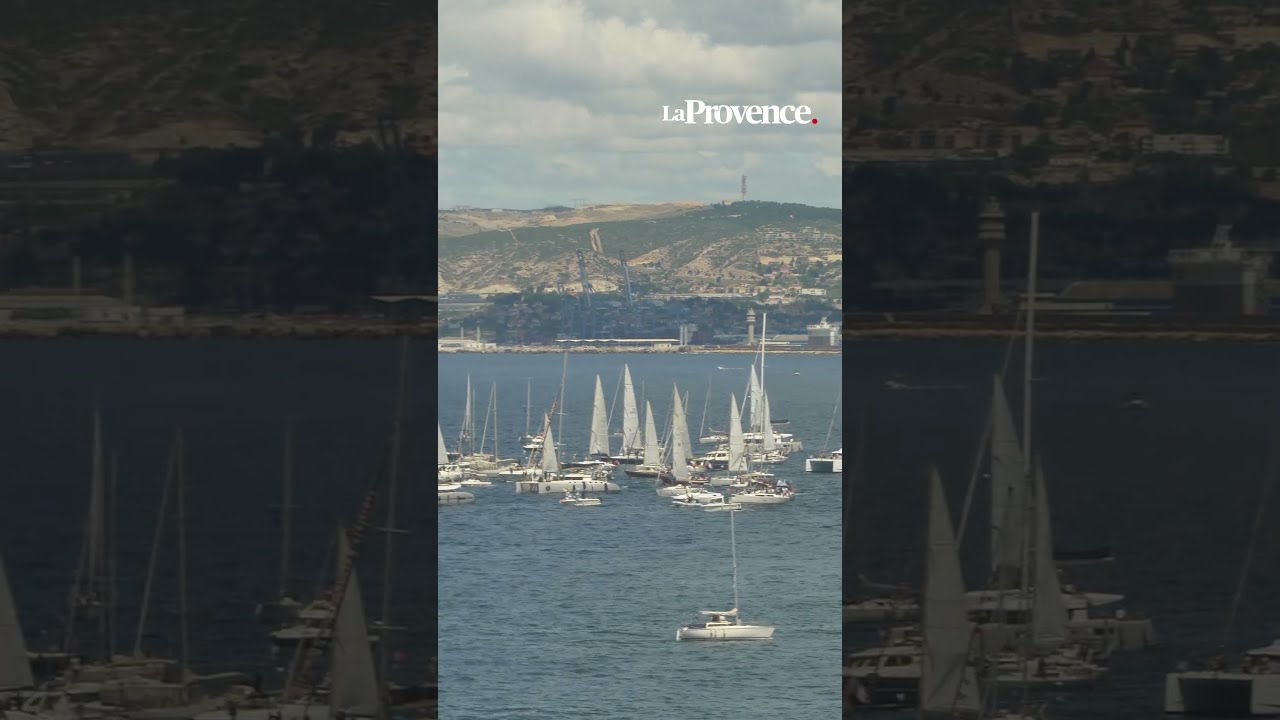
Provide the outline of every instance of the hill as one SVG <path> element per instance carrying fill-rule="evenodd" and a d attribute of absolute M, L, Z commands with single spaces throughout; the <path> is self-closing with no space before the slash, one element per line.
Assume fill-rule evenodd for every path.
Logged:
<path fill-rule="evenodd" d="M 503 231 L 526 227 L 556 227 L 580 224 L 647 219 L 684 213 L 706 206 L 701 202 L 677 202 L 656 204 L 600 204 L 571 208 L 564 207 L 529 210 L 492 209 L 488 210 L 466 209 L 456 209 L 439 212 L 437 226 L 439 234 L 443 236 L 460 236 L 492 230 Z"/>
<path fill-rule="evenodd" d="M 841 211 L 835 209 L 755 201 L 692 208 L 672 213 L 669 206 L 649 206 L 661 211 L 643 219 L 616 220 L 557 226 L 529 226 L 439 238 L 438 277 L 440 292 L 513 292 L 528 288 L 542 289 L 561 282 L 576 289 L 579 282 L 576 252 L 583 250 L 591 282 L 597 292 L 615 292 L 622 283 L 619 255 L 626 257 L 634 284 L 665 292 L 721 291 L 757 285 L 772 271 L 766 267 L 770 258 L 818 255 L 833 257 L 838 278 L 842 229 Z M 629 206 L 631 214 L 641 214 L 636 206 Z"/>
<path fill-rule="evenodd" d="M 430 3 L 402 0 L 350 3 L 343 0 L 226 0 L 216 3 L 181 0 L 10 0 L 0 10 L 0 151 L 21 150 L 36 144 L 127 149 L 194 146 L 254 145 L 264 137 L 296 128 L 354 142 L 375 138 L 379 116 L 395 120 L 409 144 L 424 148 L 435 139 L 433 17 Z"/>

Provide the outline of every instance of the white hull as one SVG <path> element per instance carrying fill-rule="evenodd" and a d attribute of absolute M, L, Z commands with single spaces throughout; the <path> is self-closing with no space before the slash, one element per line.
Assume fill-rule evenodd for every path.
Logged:
<path fill-rule="evenodd" d="M 493 485 L 493 483 L 489 481 L 476 479 L 467 479 L 469 480 L 464 480 L 459 483 L 462 487 L 489 487 Z"/>
<path fill-rule="evenodd" d="M 744 624 L 707 627 L 701 627 L 694 625 L 684 626 L 677 630 L 676 640 L 767 640 L 772 638 L 775 628 L 768 625 L 753 625 Z"/>
<path fill-rule="evenodd" d="M 793 494 L 784 495 L 778 494 L 746 492 L 737 494 L 732 496 L 732 501 L 737 503 L 746 504 L 779 504 L 790 502 L 794 496 Z"/>
<path fill-rule="evenodd" d="M 842 474 L 842 468 L 843 462 L 842 457 L 836 457 L 832 458 L 810 458 L 806 459 L 805 468 L 805 472 L 816 473 Z"/>
<path fill-rule="evenodd" d="M 1164 707 L 1165 713 L 1227 717 L 1256 717 L 1280 715 L 1280 674 L 1209 671 L 1189 671 L 1166 675 Z"/>
<path fill-rule="evenodd" d="M 656 489 L 656 494 L 660 497 L 680 497 L 689 494 L 691 487 L 686 485 L 665 485 Z"/>
<path fill-rule="evenodd" d="M 725 499 L 723 495 L 718 493 L 702 493 L 691 494 L 687 493 L 676 497 L 675 504 L 699 505 L 706 505 L 714 503 L 723 503 Z"/>
<path fill-rule="evenodd" d="M 471 504 L 475 502 L 475 495 L 471 493 L 460 491 L 451 491 L 447 492 L 438 492 L 438 506 Z"/>
<path fill-rule="evenodd" d="M 580 498 L 576 499 L 561 499 L 560 504 L 568 506 L 579 507 L 589 507 L 600 506 L 602 503 L 600 499 L 596 498 Z"/>
<path fill-rule="evenodd" d="M 739 510 L 743 507 L 741 504 L 734 502 L 725 502 L 714 502 L 703 505 L 703 509 L 710 512 L 717 511 L 730 511 Z"/>
<path fill-rule="evenodd" d="M 515 491 L 519 494 L 562 494 L 571 490 L 590 493 L 613 492 L 621 492 L 621 487 L 615 483 L 603 480 L 583 479 L 564 480 L 560 479 L 528 481 L 517 481 Z"/>

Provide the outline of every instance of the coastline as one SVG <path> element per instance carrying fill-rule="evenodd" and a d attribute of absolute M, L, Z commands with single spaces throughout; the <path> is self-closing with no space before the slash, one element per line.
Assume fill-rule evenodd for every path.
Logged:
<path fill-rule="evenodd" d="M 394 338 L 406 335 L 415 338 L 435 338 L 436 324 L 413 324 L 355 318 L 343 319 L 258 320 L 203 317 L 196 316 L 172 323 L 148 323 L 65 321 L 18 321 L 0 322 L 0 339 L 39 339 L 106 338 L 156 340 L 177 340 L 219 338 L 250 339 L 291 339 Z"/>
<path fill-rule="evenodd" d="M 155 340 L 179 340 L 218 338 L 252 340 L 289 339 L 389 339 L 404 336 L 420 339 L 437 338 L 437 327 L 433 321 L 395 322 L 379 318 L 349 317 L 250 319 L 190 315 L 179 322 L 164 323 L 93 322 L 74 320 L 0 322 L 0 339 L 45 339 L 100 338 Z M 1050 316 L 1037 322 L 1036 338 L 1046 342 L 1087 343 L 1206 343 L 1267 344 L 1280 343 L 1280 321 L 1269 319 L 1246 321 L 1153 321 L 1147 318 L 1093 320 Z M 855 316 L 847 316 L 842 342 L 846 344 L 904 341 L 1003 341 L 1022 336 L 1024 331 L 1005 318 L 956 317 L 885 321 L 881 315 L 871 322 Z M 513 346 L 485 345 L 481 347 L 438 349 L 439 354 L 637 353 L 656 354 L 754 354 L 759 346 L 731 345 L 708 345 L 658 348 L 587 346 L 552 344 Z M 840 354 L 841 348 L 770 346 L 770 354 L 815 355 Z"/>

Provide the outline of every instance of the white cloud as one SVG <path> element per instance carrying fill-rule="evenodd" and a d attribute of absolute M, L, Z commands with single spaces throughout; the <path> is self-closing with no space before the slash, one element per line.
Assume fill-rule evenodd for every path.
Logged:
<path fill-rule="evenodd" d="M 749 169 L 778 180 L 749 180 L 753 198 L 835 206 L 840 202 L 839 172 L 833 181 L 825 169 L 840 162 L 840 6 L 827 0 L 760 0 L 754 3 L 596 0 L 446 0 L 440 3 L 440 161 L 442 166 L 441 203 L 516 207 L 588 196 L 591 201 L 661 199 L 719 200 L 736 195 L 736 176 Z M 681 106 L 685 99 L 702 99 L 709 103 L 809 105 L 820 124 L 803 126 L 712 126 L 660 122 L 662 105 Z"/>

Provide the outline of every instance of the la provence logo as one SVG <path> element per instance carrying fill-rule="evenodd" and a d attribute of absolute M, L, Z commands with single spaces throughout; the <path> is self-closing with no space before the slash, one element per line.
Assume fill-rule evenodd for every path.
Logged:
<path fill-rule="evenodd" d="M 684 108 L 678 107 L 662 106 L 662 122 L 680 122 L 686 124 L 697 124 L 700 119 L 703 124 L 798 125 L 819 123 L 816 117 L 812 117 L 812 110 L 806 105 L 765 106 L 755 105 L 708 105 L 700 100 L 686 100 Z"/>

